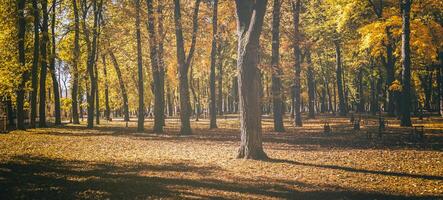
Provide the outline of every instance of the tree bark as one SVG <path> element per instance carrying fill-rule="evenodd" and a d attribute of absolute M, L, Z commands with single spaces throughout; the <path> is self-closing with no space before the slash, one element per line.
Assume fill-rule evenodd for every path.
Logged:
<path fill-rule="evenodd" d="M 42 39 L 41 52 L 40 50 L 41 56 L 41 60 L 40 81 L 40 88 L 39 109 L 39 127 L 46 127 L 46 87 L 47 65 L 47 43 L 49 39 L 48 34 L 48 17 L 47 0 L 43 0 L 41 1 L 43 18 L 42 33 Z"/>
<path fill-rule="evenodd" d="M 221 34 L 219 37 L 219 44 L 217 50 L 217 61 L 218 65 L 217 66 L 218 70 L 217 85 L 218 90 L 217 95 L 218 93 L 217 102 L 217 112 L 219 115 L 223 115 L 223 72 L 223 59 L 222 55 L 223 41 L 221 38 Z"/>
<path fill-rule="evenodd" d="M 105 88 L 105 116 L 106 120 L 110 120 L 110 113 L 109 96 L 109 88 L 107 74 L 107 73 L 106 55 L 102 54 L 103 72 L 104 76 Z"/>
<path fill-rule="evenodd" d="M 39 54 L 39 39 L 39 24 L 40 26 L 38 2 L 37 0 L 33 0 L 32 3 L 33 7 L 34 27 L 34 44 L 33 59 L 32 72 L 31 70 L 32 78 L 32 83 L 31 104 L 31 115 L 30 124 L 31 128 L 35 128 L 36 124 L 37 109 L 37 105 L 38 83 L 38 76 Z"/>
<path fill-rule="evenodd" d="M 198 29 L 198 15 L 199 7 L 201 0 L 196 0 L 193 15 L 193 26 L 191 46 L 187 57 L 185 54 L 184 41 L 181 20 L 180 0 L 174 0 L 174 18 L 176 39 L 177 61 L 178 64 L 179 78 L 180 108 L 181 129 L 180 132 L 181 135 L 188 135 L 192 133 L 190 122 L 191 107 L 189 97 L 189 91 L 188 74 L 190 63 L 192 59 L 195 49 L 196 40 L 196 36 Z"/>
<path fill-rule="evenodd" d="M 214 0 L 213 5 L 213 9 L 212 26 L 213 30 L 212 35 L 212 42 L 211 55 L 210 78 L 210 106 L 209 110 L 210 118 L 210 129 L 212 129 L 217 128 L 217 124 L 216 120 L 217 120 L 216 98 L 216 88 L 215 77 L 216 63 L 217 41 L 217 20 L 218 4 L 218 0 Z"/>
<path fill-rule="evenodd" d="M 342 75 L 341 53 L 340 50 L 340 42 L 337 40 L 334 41 L 334 42 L 336 54 L 336 72 L 337 90 L 339 102 L 339 115 L 342 116 L 346 116 L 347 111 L 346 106 L 343 88 Z"/>
<path fill-rule="evenodd" d="M 311 58 L 311 54 L 309 49 L 306 49 L 305 55 L 307 64 L 307 82 L 308 88 L 308 118 L 315 118 L 315 89 L 315 83 L 314 70 L 312 64 Z"/>
<path fill-rule="evenodd" d="M 137 53 L 137 57 L 138 77 L 138 94 L 139 98 L 138 99 L 139 103 L 138 112 L 138 116 L 137 131 L 139 132 L 143 132 L 144 130 L 144 116 L 145 112 L 144 103 L 144 92 L 143 77 L 143 73 L 142 52 L 141 40 L 140 23 L 140 0 L 135 0 L 136 18 L 135 24 L 136 28 Z"/>
<path fill-rule="evenodd" d="M 259 93 L 260 89 L 260 72 L 257 66 L 259 62 L 259 40 L 262 29 L 264 15 L 265 15 L 267 0 L 236 0 L 236 8 L 238 43 L 238 49 L 237 68 L 239 72 L 238 78 L 239 98 L 240 118 L 241 144 L 238 153 L 237 158 L 254 159 L 266 159 L 268 155 L 263 151 L 262 142 L 261 114 Z"/>
<path fill-rule="evenodd" d="M 72 94 L 71 93 L 72 103 L 72 114 L 73 122 L 74 124 L 78 124 L 80 123 L 79 118 L 78 105 L 78 93 L 79 77 L 78 66 L 80 54 L 79 37 L 80 32 L 79 25 L 80 24 L 79 19 L 78 7 L 77 6 L 76 0 L 72 0 L 74 16 L 74 43 L 73 54 L 72 77 L 73 81 L 72 82 L 71 88 Z"/>
<path fill-rule="evenodd" d="M 303 125 L 302 122 L 301 109 L 301 95 L 300 97 L 301 91 L 300 77 L 301 69 L 301 60 L 300 39 L 299 22 L 301 6 L 301 0 L 293 0 L 291 1 L 293 17 L 294 35 L 293 43 L 294 49 L 294 69 L 295 73 L 294 80 L 294 104 L 293 108 L 294 112 L 294 122 L 295 126 L 300 127 Z"/>
<path fill-rule="evenodd" d="M 18 52 L 20 67 L 25 68 L 26 61 L 25 54 L 25 40 L 26 26 L 26 22 L 24 14 L 25 6 L 25 0 L 18 0 L 17 2 L 18 16 Z M 25 128 L 24 120 L 25 120 L 24 104 L 25 90 L 25 85 L 28 78 L 28 71 L 24 71 L 22 74 L 21 81 L 18 88 L 17 93 L 17 129 L 22 130 L 26 129 Z"/>
<path fill-rule="evenodd" d="M 361 66 L 358 70 L 358 83 L 357 102 L 358 100 L 357 108 L 357 112 L 362 113 L 364 112 L 364 103 L 365 105 L 364 98 L 363 80 L 363 69 Z"/>
<path fill-rule="evenodd" d="M 55 125 L 61 125 L 61 117 L 60 98 L 59 85 L 56 74 L 55 65 L 56 52 L 55 33 L 55 21 L 56 13 L 55 15 L 56 7 L 56 1 L 53 1 L 52 6 L 51 27 L 52 38 L 51 47 L 50 65 L 49 66 L 50 71 L 52 80 L 54 97 L 55 119 Z"/>
<path fill-rule="evenodd" d="M 124 84 L 122 76 L 119 65 L 113 52 L 111 50 L 109 54 L 110 55 L 114 68 L 116 72 L 119 83 L 120 88 L 123 102 L 124 120 L 125 121 L 129 121 L 129 114 L 128 99 L 125 85 Z"/>
<path fill-rule="evenodd" d="M 163 56 L 164 54 L 164 50 L 163 46 L 165 35 L 163 25 L 163 23 L 157 23 L 157 28 L 159 37 L 158 40 L 158 56 L 159 78 L 159 82 L 157 86 L 156 93 L 156 95 L 160 97 L 158 104 L 159 104 L 159 107 L 157 111 L 159 114 L 161 111 L 160 119 L 159 119 L 164 127 L 165 125 L 165 115 L 164 111 L 165 107 L 165 77 L 166 69 Z M 163 22 L 163 7 L 164 9 L 163 1 L 158 1 L 157 11 L 158 21 L 159 22 Z"/>
<path fill-rule="evenodd" d="M 272 96 L 273 104 L 274 130 L 277 132 L 285 132 L 283 121 L 283 113 L 282 88 L 282 84 L 281 77 L 282 73 L 281 69 L 279 65 L 279 61 L 280 53 L 279 55 L 280 41 L 280 15 L 281 2 L 278 0 L 274 0 L 273 4 L 273 8 L 272 33 L 272 54 L 271 58 L 272 76 L 271 83 L 272 81 Z"/>
<path fill-rule="evenodd" d="M 439 111 L 441 116 L 443 117 L 443 51 L 439 51 L 438 57 L 439 57 L 438 77 L 439 85 Z"/>
<path fill-rule="evenodd" d="M 402 82 L 401 103 L 401 120 L 400 126 L 412 126 L 410 113 L 411 97 L 411 74 L 410 41 L 410 16 L 411 4 L 412 4 L 411 0 L 401 0 L 402 22 L 402 45 L 401 49 L 402 61 Z"/>

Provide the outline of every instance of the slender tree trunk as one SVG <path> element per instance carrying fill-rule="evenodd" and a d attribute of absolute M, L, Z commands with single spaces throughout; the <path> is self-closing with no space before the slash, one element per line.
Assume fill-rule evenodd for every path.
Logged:
<path fill-rule="evenodd" d="M 80 123 L 79 119 L 78 106 L 78 91 L 79 79 L 78 64 L 80 55 L 79 36 L 80 32 L 79 25 L 80 24 L 78 10 L 76 0 L 72 0 L 74 15 L 74 47 L 73 51 L 74 57 L 73 55 L 72 76 L 72 85 L 71 83 L 72 90 L 71 88 L 72 94 L 71 93 L 72 102 L 72 114 L 73 122 L 74 124 L 78 124 Z"/>
<path fill-rule="evenodd" d="M 176 39 L 177 59 L 179 75 L 179 82 L 180 104 L 180 111 L 181 127 L 180 134 L 186 135 L 192 134 L 190 122 L 191 107 L 189 97 L 189 91 L 188 74 L 189 68 L 195 49 L 196 40 L 196 36 L 198 29 L 198 15 L 199 7 L 201 0 L 196 0 L 193 15 L 193 26 L 191 46 L 187 58 L 185 54 L 183 34 L 181 20 L 180 0 L 174 0 L 174 18 Z"/>
<path fill-rule="evenodd" d="M 173 116 L 174 112 L 173 102 L 173 98 L 171 92 L 171 90 L 169 84 L 167 84 L 167 94 L 168 110 L 168 116 L 171 117 Z"/>
<path fill-rule="evenodd" d="M 217 66 L 218 70 L 217 85 L 217 95 L 218 93 L 217 102 L 217 112 L 219 115 L 223 115 L 223 72 L 223 59 L 222 55 L 223 41 L 221 38 L 221 34 L 219 37 L 219 44 L 217 50 Z"/>
<path fill-rule="evenodd" d="M 260 35 L 262 30 L 263 20 L 265 14 L 267 1 L 263 0 L 250 1 L 236 0 L 238 44 L 238 51 L 237 68 L 239 72 L 238 78 L 240 118 L 241 143 L 237 157 L 249 159 L 266 159 L 268 155 L 263 151 L 262 142 L 262 136 L 261 117 L 259 91 L 261 90 L 260 85 L 260 73 L 257 67 L 259 60 L 259 50 L 260 46 L 259 41 Z"/>
<path fill-rule="evenodd" d="M 358 71 L 358 90 L 357 95 L 358 93 L 357 99 L 358 103 L 357 107 L 357 111 L 360 113 L 363 113 L 364 111 L 364 104 L 365 106 L 364 97 L 363 80 L 363 68 L 361 67 Z"/>
<path fill-rule="evenodd" d="M 136 30 L 137 52 L 137 56 L 138 78 L 138 93 L 139 97 L 138 101 L 139 105 L 138 110 L 138 116 L 137 131 L 139 132 L 143 132 L 144 130 L 144 116 L 145 112 L 144 105 L 144 92 L 143 77 L 143 73 L 142 52 L 141 40 L 140 23 L 140 0 L 135 0 L 136 18 L 136 24 L 135 22 Z"/>
<path fill-rule="evenodd" d="M 14 109 L 12 104 L 11 97 L 9 96 L 7 96 L 6 103 L 7 110 L 8 124 L 9 125 L 8 128 L 10 128 L 15 127 L 14 116 Z"/>
<path fill-rule="evenodd" d="M 106 55 L 104 54 L 102 54 L 103 72 L 104 76 L 105 88 L 105 117 L 108 121 L 110 118 L 110 113 L 109 96 L 109 88 L 108 83 L 107 72 Z"/>
<path fill-rule="evenodd" d="M 377 93 L 378 95 L 376 82 L 374 74 L 373 74 L 375 69 L 374 68 L 374 64 L 372 59 L 371 58 L 370 67 L 371 72 L 370 79 L 370 112 L 372 115 L 376 115 L 379 108 L 377 95 Z"/>
<path fill-rule="evenodd" d="M 280 0 L 274 0 L 273 5 L 273 9 L 272 32 L 272 55 L 271 59 L 272 75 L 272 93 L 274 120 L 274 130 L 277 132 L 283 132 L 285 131 L 283 123 L 283 113 L 282 88 L 282 84 L 281 77 L 282 73 L 281 69 L 279 65 L 279 61 L 280 53 L 279 55 L 280 41 L 280 10 L 281 4 Z"/>
<path fill-rule="evenodd" d="M 56 1 L 53 1 L 52 6 L 51 27 L 52 38 L 51 47 L 51 52 L 50 63 L 49 67 L 51 75 L 53 86 L 54 97 L 55 115 L 55 125 L 60 125 L 61 123 L 61 115 L 60 100 L 59 85 L 56 74 L 55 65 L 56 50 L 55 35 L 55 19 L 56 13 L 55 15 L 56 7 Z"/>
<path fill-rule="evenodd" d="M 312 64 L 311 58 L 311 54 L 309 49 L 307 49 L 305 53 L 307 65 L 308 65 L 307 69 L 308 95 L 308 118 L 315 118 L 315 83 L 314 70 Z"/>
<path fill-rule="evenodd" d="M 164 111 L 165 107 L 165 75 L 166 69 L 163 56 L 164 54 L 164 50 L 163 46 L 165 35 L 163 28 L 163 23 L 157 23 L 157 28 L 159 37 L 158 40 L 158 56 L 159 78 L 159 82 L 157 86 L 156 92 L 156 96 L 159 96 L 160 98 L 158 103 L 159 107 L 157 111 L 155 111 L 159 113 L 159 117 L 163 127 L 164 125 L 165 127 L 165 115 Z M 164 9 L 163 1 L 158 1 L 157 11 L 158 21 L 159 22 L 163 22 L 164 17 L 163 16 L 163 7 Z"/>
<path fill-rule="evenodd" d="M 23 69 L 26 63 L 25 52 L 25 40 L 26 26 L 26 22 L 24 14 L 25 6 L 25 0 L 17 0 L 18 18 L 18 54 L 20 65 Z M 25 85 L 29 75 L 27 70 L 22 73 L 21 81 L 18 88 L 17 93 L 17 129 L 24 130 L 25 128 L 24 120 L 25 120 L 24 104 L 25 92 Z"/>
<path fill-rule="evenodd" d="M 443 51 L 440 51 L 438 55 L 439 59 L 438 75 L 439 89 L 439 111 L 441 116 L 443 117 Z"/>
<path fill-rule="evenodd" d="M 328 111 L 332 111 L 335 115 L 335 111 L 333 107 L 332 100 L 332 96 L 330 90 L 329 81 L 329 77 L 327 76 L 325 76 L 325 84 L 327 92 L 328 100 Z"/>
<path fill-rule="evenodd" d="M 39 54 L 39 23 L 40 23 L 39 16 L 38 0 L 33 0 L 32 3 L 33 7 L 34 27 L 34 51 L 33 58 L 32 73 L 31 71 L 32 77 L 32 83 L 31 104 L 31 115 L 30 124 L 32 128 L 35 128 L 36 124 L 37 109 L 37 105 L 38 83 L 38 76 Z"/>
<path fill-rule="evenodd" d="M 402 80 L 401 105 L 401 121 L 400 126 L 412 126 L 410 114 L 411 96 L 411 72 L 410 43 L 410 16 L 411 4 L 412 4 L 411 0 L 401 0 L 402 22 L 402 46 L 401 50 L 402 60 Z"/>
<path fill-rule="evenodd" d="M 340 44 L 338 40 L 335 40 L 334 42 L 336 54 L 336 72 L 337 88 L 339 103 L 339 115 L 341 116 L 345 116 L 347 112 L 345 101 L 344 93 L 343 89 L 342 74 L 341 52 L 340 51 Z"/>
<path fill-rule="evenodd" d="M 216 63 L 217 41 L 217 20 L 218 4 L 218 0 L 214 0 L 213 4 L 213 8 L 212 29 L 213 27 L 212 38 L 211 58 L 210 75 L 210 106 L 209 110 L 210 114 L 210 129 L 212 129 L 217 128 L 217 124 L 216 120 L 217 116 L 216 103 L 216 88 L 215 77 Z"/>
<path fill-rule="evenodd" d="M 301 69 L 301 60 L 300 39 L 299 22 L 301 6 L 301 0 L 292 0 L 291 3 L 292 7 L 293 19 L 294 33 L 294 37 L 295 37 L 293 41 L 295 62 L 294 63 L 294 69 L 295 73 L 294 82 L 294 107 L 293 105 L 294 113 L 294 120 L 295 126 L 301 127 L 302 125 L 301 106 L 301 95 L 300 97 L 301 91 L 300 77 Z"/>
<path fill-rule="evenodd" d="M 119 65 L 113 52 L 111 51 L 109 54 L 111 58 L 114 68 L 116 72 L 119 83 L 120 88 L 123 102 L 124 121 L 129 121 L 129 114 L 128 99 L 125 85 L 124 84 L 122 76 Z"/>
<path fill-rule="evenodd" d="M 46 127 L 46 87 L 47 65 L 47 44 L 49 39 L 48 36 L 48 17 L 47 0 L 41 0 L 43 19 L 42 31 L 43 37 L 42 35 L 41 56 L 41 61 L 40 82 L 40 88 L 39 109 L 39 127 Z"/>

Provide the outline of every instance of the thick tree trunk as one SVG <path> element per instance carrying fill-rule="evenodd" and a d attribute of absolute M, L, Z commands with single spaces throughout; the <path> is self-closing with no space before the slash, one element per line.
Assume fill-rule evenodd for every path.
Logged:
<path fill-rule="evenodd" d="M 337 88 L 339 103 L 339 115 L 341 116 L 345 116 L 347 112 L 344 94 L 342 78 L 342 68 L 341 61 L 340 42 L 337 40 L 334 41 L 334 42 L 336 54 L 336 74 Z"/>
<path fill-rule="evenodd" d="M 124 120 L 125 121 L 129 121 L 129 114 L 128 99 L 125 85 L 124 84 L 120 68 L 117 61 L 115 56 L 112 51 L 109 54 L 111 58 L 114 68 L 116 72 L 119 83 L 120 88 L 123 102 Z"/>
<path fill-rule="evenodd" d="M 144 92 L 143 77 L 143 73 L 142 52 L 141 40 L 140 23 L 140 0 L 135 0 L 136 14 L 136 24 L 135 22 L 136 30 L 137 52 L 137 56 L 138 78 L 138 93 L 139 97 L 138 99 L 139 103 L 138 112 L 138 116 L 137 131 L 139 132 L 143 132 L 144 130 L 144 116 L 145 112 L 144 105 Z"/>
<path fill-rule="evenodd" d="M 308 118 L 315 118 L 315 83 L 314 70 L 312 65 L 311 56 L 310 50 L 307 49 L 305 53 L 307 65 L 307 75 L 308 95 Z"/>
<path fill-rule="evenodd" d="M 39 54 L 39 45 L 40 41 L 39 36 L 39 27 L 40 23 L 39 18 L 39 11 L 38 2 L 37 0 L 33 0 L 32 3 L 33 7 L 34 27 L 34 45 L 33 58 L 33 62 L 31 74 L 32 74 L 32 83 L 31 104 L 31 111 L 30 126 L 34 129 L 36 125 L 37 109 L 37 105 L 38 83 L 38 76 Z"/>
<path fill-rule="evenodd" d="M 213 8 L 212 29 L 213 27 L 212 38 L 211 58 L 210 75 L 210 106 L 209 110 L 210 116 L 210 129 L 212 129 L 217 128 L 217 124 L 216 119 L 217 115 L 216 104 L 216 92 L 215 77 L 216 63 L 217 41 L 217 18 L 218 4 L 218 0 L 214 0 L 213 4 Z"/>
<path fill-rule="evenodd" d="M 185 54 L 184 41 L 181 20 L 180 0 L 174 0 L 174 19 L 176 35 L 176 39 L 177 59 L 179 75 L 179 83 L 180 105 L 180 111 L 181 127 L 180 134 L 185 135 L 192 134 L 190 122 L 191 107 L 189 97 L 189 91 L 188 74 L 189 68 L 195 49 L 196 40 L 196 36 L 198 29 L 198 15 L 199 7 L 201 0 L 196 0 L 195 5 L 193 16 L 193 26 L 191 46 L 187 57 Z"/>
<path fill-rule="evenodd" d="M 21 67 L 24 68 L 26 63 L 25 52 L 25 40 L 26 26 L 26 22 L 24 14 L 25 6 L 25 0 L 17 0 L 18 22 L 18 48 L 19 62 Z M 25 92 L 25 85 L 28 78 L 28 71 L 24 71 L 22 74 L 21 81 L 18 88 L 17 93 L 17 100 L 16 98 L 17 106 L 17 129 L 24 130 L 25 128 L 24 120 L 25 120 L 24 104 Z"/>
<path fill-rule="evenodd" d="M 106 55 L 102 54 L 103 71 L 105 86 L 105 114 L 104 112 L 105 118 L 106 120 L 110 120 L 110 113 L 109 96 L 109 88 L 107 74 L 107 73 Z"/>
<path fill-rule="evenodd" d="M 259 62 L 259 40 L 262 28 L 264 15 L 266 10 L 266 0 L 247 1 L 243 0 L 236 0 L 238 44 L 238 51 L 237 68 L 239 72 L 238 79 L 239 96 L 241 143 L 237 157 L 249 159 L 266 159 L 268 155 L 263 151 L 262 142 L 262 136 L 261 117 L 259 91 L 261 90 L 260 85 L 260 72 L 257 66 Z"/>
<path fill-rule="evenodd" d="M 47 44 L 49 39 L 48 34 L 48 17 L 47 0 L 46 0 L 41 1 L 43 20 L 42 31 L 43 37 L 42 35 L 41 56 L 41 60 L 40 81 L 40 88 L 39 109 L 39 127 L 46 127 L 46 87 L 47 65 Z"/>
<path fill-rule="evenodd" d="M 79 37 L 80 32 L 79 25 L 80 24 L 79 19 L 78 7 L 77 6 L 76 0 L 72 0 L 74 16 L 74 44 L 73 53 L 72 78 L 71 90 L 72 92 L 71 96 L 72 100 L 72 114 L 73 122 L 74 124 L 78 124 L 80 123 L 79 118 L 78 105 L 78 93 L 79 77 L 78 66 L 80 54 Z"/>
<path fill-rule="evenodd" d="M 51 27 L 52 39 L 51 46 L 51 50 L 50 63 L 49 67 L 51 75 L 53 87 L 54 97 L 55 118 L 55 125 L 60 125 L 61 123 L 61 117 L 60 98 L 59 85 L 56 74 L 55 65 L 56 50 L 55 35 L 55 19 L 56 13 L 55 15 L 56 7 L 56 1 L 53 1 L 52 6 Z"/>
<path fill-rule="evenodd" d="M 273 9 L 272 34 L 272 55 L 271 59 L 272 75 L 272 98 L 273 102 L 274 124 L 274 130 L 277 132 L 285 132 L 283 121 L 283 113 L 282 88 L 282 84 L 281 77 L 282 73 L 281 69 L 279 65 L 279 61 L 280 53 L 279 55 L 280 41 L 280 10 L 281 4 L 279 0 L 274 0 Z"/>
<path fill-rule="evenodd" d="M 412 126 L 410 113 L 411 97 L 411 60 L 410 55 L 411 57 L 410 46 L 410 16 L 411 4 L 412 4 L 411 0 L 401 0 L 402 20 L 402 45 L 401 49 L 402 61 L 402 81 L 401 104 L 401 121 L 400 126 Z"/>
<path fill-rule="evenodd" d="M 301 106 L 301 86 L 300 82 L 301 64 L 300 36 L 301 37 L 299 29 L 299 22 L 301 6 L 301 0 L 295 0 L 291 1 L 293 17 L 294 35 L 295 38 L 293 40 L 295 62 L 294 63 L 294 69 L 295 73 L 294 80 L 294 107 L 293 105 L 294 113 L 294 120 L 295 126 L 301 127 L 302 125 Z"/>

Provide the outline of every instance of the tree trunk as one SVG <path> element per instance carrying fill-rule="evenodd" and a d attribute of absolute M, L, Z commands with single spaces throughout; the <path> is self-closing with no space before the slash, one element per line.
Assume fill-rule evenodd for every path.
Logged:
<path fill-rule="evenodd" d="M 216 63 L 217 41 L 217 20 L 218 4 L 218 0 L 214 0 L 213 5 L 213 11 L 212 26 L 213 30 L 212 35 L 212 42 L 211 55 L 210 78 L 210 106 L 209 110 L 210 114 L 210 129 L 212 129 L 217 128 L 217 124 L 216 119 L 217 115 L 216 104 L 216 92 L 215 77 Z"/>
<path fill-rule="evenodd" d="M 140 0 L 135 0 L 136 18 L 136 30 L 137 52 L 137 56 L 138 78 L 138 93 L 139 97 L 138 101 L 139 105 L 138 110 L 138 116 L 137 131 L 139 132 L 143 132 L 144 130 L 144 115 L 145 111 L 144 106 L 144 92 L 143 77 L 143 73 L 142 52 L 141 40 L 140 25 Z"/>
<path fill-rule="evenodd" d="M 18 49 L 19 61 L 21 68 L 25 68 L 26 61 L 25 54 L 26 49 L 25 48 L 26 21 L 25 18 L 24 14 L 25 6 L 25 0 L 18 0 L 17 2 L 18 16 Z M 17 129 L 22 130 L 26 129 L 25 128 L 24 120 L 25 120 L 24 104 L 25 90 L 25 85 L 28 78 L 28 71 L 24 71 L 22 74 L 21 81 L 18 88 L 17 93 Z"/>
<path fill-rule="evenodd" d="M 311 58 L 311 54 L 309 49 L 307 49 L 305 53 L 307 65 L 307 71 L 308 99 L 308 118 L 315 118 L 315 83 L 314 70 L 312 64 Z"/>
<path fill-rule="evenodd" d="M 41 60 L 40 81 L 40 88 L 39 109 L 39 127 L 46 127 L 46 86 L 47 64 L 47 43 L 49 39 L 48 36 L 48 19 L 47 0 L 42 0 L 41 2 L 43 14 L 42 36 L 41 55 Z"/>
<path fill-rule="evenodd" d="M 180 111 L 181 127 L 180 134 L 185 135 L 192 134 L 190 122 L 191 107 L 189 97 L 189 91 L 188 74 L 190 63 L 192 59 L 195 49 L 196 40 L 196 36 L 198 29 L 198 15 L 199 7 L 201 0 L 196 0 L 195 5 L 193 16 L 193 26 L 191 46 L 187 57 L 185 54 L 184 43 L 182 27 L 181 21 L 180 0 L 174 0 L 174 17 L 176 40 L 177 59 L 179 75 L 179 82 L 180 104 Z"/>
<path fill-rule="evenodd" d="M 295 38 L 293 39 L 294 53 L 295 60 L 294 61 L 294 69 L 295 73 L 294 80 L 294 107 L 293 105 L 294 113 L 294 120 L 295 126 L 301 127 L 302 125 L 301 106 L 301 95 L 300 97 L 301 91 L 300 77 L 301 69 L 301 60 L 300 39 L 299 22 L 301 6 L 301 0 L 294 0 L 296 1 L 291 1 L 293 17 L 294 35 Z"/>
<path fill-rule="evenodd" d="M 377 89 L 377 87 L 375 77 L 373 73 L 374 73 L 374 65 L 373 60 L 371 57 L 370 68 L 371 74 L 369 78 L 370 78 L 370 111 L 371 115 L 376 115 L 377 112 L 379 108 L 377 94 L 378 94 Z"/>
<path fill-rule="evenodd" d="M 341 116 L 345 116 L 347 112 L 345 101 L 344 93 L 343 88 L 342 75 L 341 56 L 340 48 L 340 44 L 338 40 L 335 40 L 334 42 L 336 54 L 336 74 L 337 88 L 339 103 L 339 115 Z"/>
<path fill-rule="evenodd" d="M 75 124 L 79 124 L 78 102 L 78 91 L 79 79 L 78 64 L 80 55 L 79 36 L 80 32 L 79 25 L 79 17 L 77 5 L 76 0 L 72 0 L 74 15 L 74 47 L 73 52 L 74 56 L 73 57 L 72 74 L 72 78 L 73 80 L 71 85 L 72 89 L 71 88 L 72 94 L 71 93 L 72 103 L 72 113 L 73 123 Z"/>
<path fill-rule="evenodd" d="M 125 85 L 124 84 L 120 69 L 119 65 L 113 52 L 112 51 L 109 53 L 113 64 L 114 68 L 116 72 L 119 83 L 119 87 L 120 86 L 123 103 L 124 119 L 124 121 L 129 121 L 129 116 L 128 99 Z"/>
<path fill-rule="evenodd" d="M 281 4 L 279 0 L 274 0 L 273 9 L 272 32 L 272 55 L 271 59 L 272 75 L 272 93 L 274 120 L 274 130 L 277 132 L 285 132 L 283 121 L 283 113 L 282 88 L 282 84 L 281 77 L 282 73 L 281 69 L 279 65 L 279 61 L 280 53 L 279 55 L 280 41 L 280 14 L 280 10 Z"/>
<path fill-rule="evenodd" d="M 53 1 L 52 6 L 51 27 L 52 38 L 51 47 L 51 52 L 50 63 L 49 67 L 51 75 L 53 86 L 54 98 L 55 118 L 55 125 L 60 125 L 61 123 L 61 117 L 60 98 L 59 85 L 56 74 L 55 65 L 56 50 L 55 35 L 55 21 L 56 13 L 55 15 L 56 7 L 56 1 Z"/>
<path fill-rule="evenodd" d="M 237 25 L 238 41 L 238 57 L 237 61 L 239 97 L 241 140 L 241 144 L 238 153 L 237 158 L 256 159 L 266 159 L 268 155 L 263 151 L 262 142 L 262 136 L 261 117 L 259 91 L 261 90 L 260 85 L 260 72 L 257 66 L 259 62 L 259 40 L 262 28 L 264 15 L 266 10 L 266 0 L 247 1 L 243 0 L 236 0 Z"/>
<path fill-rule="evenodd" d="M 161 122 L 162 126 L 165 126 L 165 115 L 164 111 L 165 107 L 165 90 L 164 86 L 165 78 L 165 74 L 166 70 L 163 56 L 164 52 L 163 44 L 164 42 L 165 34 L 163 28 L 163 23 L 156 23 L 159 25 L 157 26 L 159 38 L 158 39 L 158 55 L 159 79 L 156 91 L 156 96 L 159 96 L 160 98 L 158 103 L 159 107 L 157 111 Z M 163 22 L 163 10 L 164 4 L 163 6 L 163 1 L 158 1 L 157 12 L 158 20 L 159 22 Z"/>
<path fill-rule="evenodd" d="M 364 104 L 365 106 L 364 97 L 363 79 L 363 69 L 361 66 L 359 70 L 358 68 L 358 86 L 357 99 L 358 103 L 357 108 L 357 112 L 362 113 L 364 112 Z"/>
<path fill-rule="evenodd" d="M 219 115 L 223 115 L 223 73 L 223 59 L 222 55 L 223 41 L 221 38 L 221 34 L 220 37 L 218 48 L 217 49 L 217 58 L 218 66 L 217 64 L 218 70 L 217 85 L 218 89 L 217 106 L 217 112 Z"/>
<path fill-rule="evenodd" d="M 109 88 L 108 83 L 107 72 L 106 57 L 104 53 L 102 56 L 103 70 L 105 86 L 105 118 L 108 120 L 110 120 L 110 113 L 109 96 Z"/>
<path fill-rule="evenodd" d="M 443 116 L 443 51 L 440 51 L 438 55 L 439 59 L 438 75 L 439 89 L 439 111 L 441 116 Z"/>
<path fill-rule="evenodd" d="M 401 104 L 401 121 L 400 126 L 412 126 L 410 114 L 411 96 L 411 73 L 410 42 L 410 16 L 411 4 L 412 4 L 411 0 L 401 0 L 402 22 L 402 45 L 401 49 L 402 61 L 402 81 Z"/>
<path fill-rule="evenodd" d="M 33 0 L 32 3 L 33 7 L 34 27 L 34 44 L 32 72 L 31 71 L 32 77 L 32 83 L 31 104 L 31 113 L 30 126 L 35 129 L 36 123 L 37 109 L 37 105 L 38 83 L 38 76 L 39 54 L 39 22 L 39 13 L 38 2 L 37 0 Z"/>

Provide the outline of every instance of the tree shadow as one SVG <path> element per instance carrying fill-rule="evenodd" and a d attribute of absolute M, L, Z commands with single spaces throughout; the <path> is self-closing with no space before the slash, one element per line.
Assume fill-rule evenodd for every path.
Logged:
<path fill-rule="evenodd" d="M 408 196 L 358 191 L 337 187 L 320 187 L 297 181 L 278 180 L 277 183 L 266 179 L 239 179 L 233 182 L 229 182 L 213 178 L 213 172 L 221 169 L 214 167 L 204 167 L 196 166 L 191 163 L 177 163 L 157 165 L 145 164 L 93 162 L 51 159 L 40 157 L 20 156 L 7 163 L 0 163 L 0 199 L 126 199 L 167 198 L 175 199 L 184 198 L 211 199 L 215 198 L 220 199 L 231 198 L 226 196 L 226 193 L 233 193 L 246 196 L 257 195 L 261 198 L 308 199 L 431 199 L 436 197 L 424 196 Z M 183 176 L 169 177 L 151 175 L 147 176 L 143 175 L 142 171 L 192 173 L 198 174 L 197 178 L 183 178 Z M 306 191 L 292 189 L 286 185 L 294 185 L 311 189 Z M 199 193 L 194 190 L 214 191 L 216 192 Z M 273 162 L 284 162 L 275 159 Z"/>

